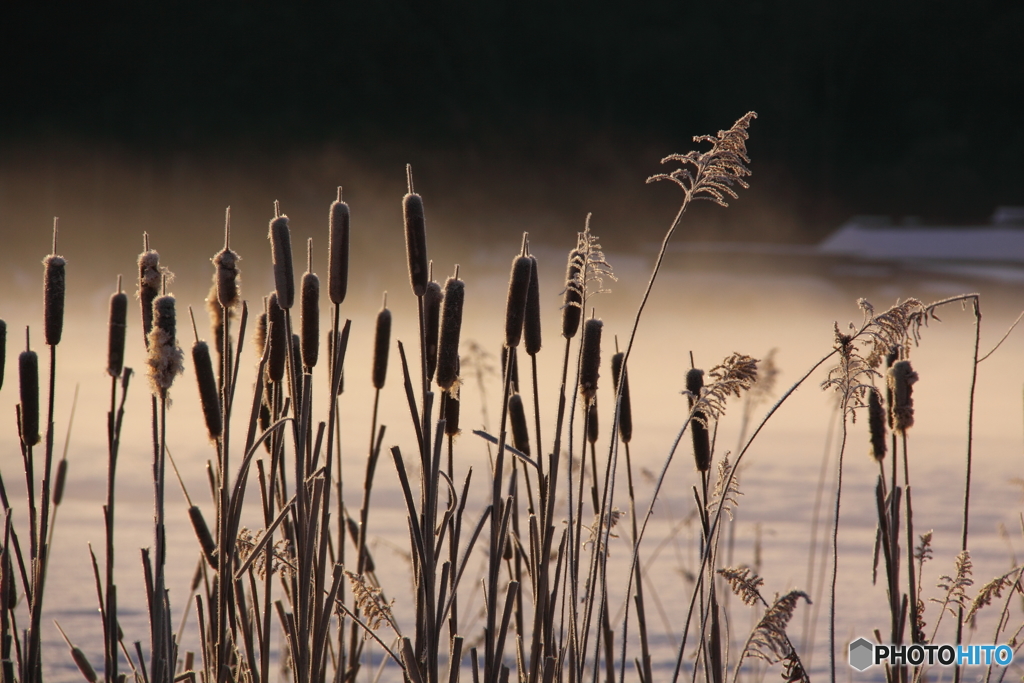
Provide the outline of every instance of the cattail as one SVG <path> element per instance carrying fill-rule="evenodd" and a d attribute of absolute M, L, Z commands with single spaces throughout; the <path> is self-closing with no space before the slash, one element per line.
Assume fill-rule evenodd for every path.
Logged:
<path fill-rule="evenodd" d="M 271 242 L 273 267 L 275 280 L 275 286 L 280 307 L 285 310 L 291 309 L 294 304 L 294 277 L 290 230 L 287 216 L 277 216 L 270 223 L 269 238 Z"/>
<path fill-rule="evenodd" d="M 68 465 L 66 458 L 62 458 L 59 463 L 55 479 L 54 492 L 54 505 L 59 506 L 62 501 L 66 480 Z"/>
<path fill-rule="evenodd" d="M 512 430 L 512 442 L 514 447 L 526 455 L 530 455 L 530 449 L 528 427 L 526 418 L 524 404 L 521 395 L 517 393 L 513 393 L 508 400 L 508 412 Z"/>
<path fill-rule="evenodd" d="M 541 348 L 541 320 L 537 259 L 530 255 L 531 267 L 531 273 L 527 296 L 523 331 L 526 351 L 530 356 L 535 356 Z"/>
<path fill-rule="evenodd" d="M 412 181 L 411 166 L 407 166 L 408 193 L 403 197 L 403 208 L 406 242 L 410 280 L 414 294 L 418 297 L 423 296 L 426 289 L 428 277 L 428 264 L 424 210 L 422 197 L 414 192 Z"/>
<path fill-rule="evenodd" d="M 226 209 L 225 228 L 225 247 L 213 257 L 212 261 L 216 269 L 215 280 L 218 302 L 225 308 L 231 309 L 237 304 L 239 296 L 238 285 L 239 270 L 237 264 L 241 260 L 237 253 L 231 250 L 229 246 L 230 234 L 230 207 Z"/>
<path fill-rule="evenodd" d="M 509 348 L 514 348 L 519 345 L 522 335 L 532 267 L 532 263 L 529 257 L 519 256 L 514 259 L 510 275 L 509 285 L 506 308 L 505 329 L 505 345 Z"/>
<path fill-rule="evenodd" d="M 268 376 L 272 382 L 281 382 L 284 376 L 288 351 L 288 340 L 285 323 L 285 317 L 283 309 L 279 306 L 277 292 L 272 292 L 268 298 L 268 311 L 270 350 L 268 362 Z"/>
<path fill-rule="evenodd" d="M 271 419 L 270 409 L 265 400 L 261 400 L 259 411 L 259 423 L 261 432 L 266 432 L 270 425 Z M 264 443 L 265 450 L 270 454 L 272 451 L 272 441 L 268 438 Z"/>
<path fill-rule="evenodd" d="M 308 260 L 307 271 L 303 276 L 301 284 L 300 301 L 302 316 L 301 322 L 302 356 L 304 364 L 303 368 L 305 372 L 310 372 L 317 362 L 319 349 L 319 305 L 320 285 L 318 276 L 311 272 L 311 266 L 312 238 L 308 243 Z"/>
<path fill-rule="evenodd" d="M 632 428 L 631 405 L 628 380 L 628 373 L 622 373 L 622 365 L 625 353 L 619 352 L 614 354 L 611 360 L 614 391 L 620 395 L 618 425 L 619 435 L 624 443 L 629 443 L 632 435 Z M 620 381 L 622 385 L 620 390 Z"/>
<path fill-rule="evenodd" d="M 597 405 L 596 397 L 588 406 L 587 421 L 587 440 L 592 445 L 597 443 L 599 431 L 599 427 Z"/>
<path fill-rule="evenodd" d="M 350 214 L 348 204 L 341 200 L 341 187 L 338 187 L 338 199 L 331 204 L 329 223 L 329 268 L 328 281 L 329 295 L 333 304 L 343 304 L 347 291 L 347 286 L 349 262 L 350 227 Z"/>
<path fill-rule="evenodd" d="M 148 236 L 144 232 L 144 250 L 138 257 L 139 278 L 138 287 L 138 296 L 140 303 L 142 317 L 144 338 L 148 349 L 150 332 L 152 328 L 153 314 L 153 302 L 159 294 L 159 289 L 164 271 L 159 264 L 159 254 L 154 250 L 150 250 Z"/>
<path fill-rule="evenodd" d="M 115 378 L 121 375 L 123 367 L 126 333 L 127 303 L 127 295 L 120 290 L 120 276 L 118 286 L 119 291 L 110 296 L 109 306 L 108 343 L 108 373 Z"/>
<path fill-rule="evenodd" d="M 7 326 L 4 320 L 0 319 L 0 389 L 3 385 L 6 353 Z"/>
<path fill-rule="evenodd" d="M 436 381 L 439 387 L 451 393 L 458 383 L 458 355 L 465 288 L 464 282 L 456 277 L 451 277 L 446 282 L 441 317 L 438 347 L 438 357 L 436 371 Z"/>
<path fill-rule="evenodd" d="M 372 373 L 373 384 L 376 389 L 382 389 L 385 384 L 389 351 L 392 316 L 390 311 L 386 306 L 386 294 L 383 308 L 378 314 L 376 323 L 375 340 Z"/>
<path fill-rule="evenodd" d="M 501 361 L 501 367 L 502 377 L 506 376 L 506 371 L 510 372 L 510 386 L 513 391 L 518 391 L 519 387 L 518 360 L 518 355 L 512 349 L 503 346 L 500 353 Z M 509 371 L 508 364 L 509 357 L 511 357 L 511 367 Z"/>
<path fill-rule="evenodd" d="M 257 356 L 261 359 L 264 353 L 267 340 L 267 331 L 268 327 L 267 316 L 265 312 L 258 315 L 256 327 L 254 334 L 254 346 Z"/>
<path fill-rule="evenodd" d="M 209 435 L 212 440 L 216 440 L 222 433 L 221 407 L 216 378 L 214 372 L 209 348 L 206 342 L 196 341 L 192 348 L 192 358 L 198 385 L 202 407 Z"/>
<path fill-rule="evenodd" d="M 423 300 L 424 304 L 426 359 L 426 376 L 428 381 L 433 379 L 437 363 L 439 327 L 441 306 L 444 297 L 439 284 L 431 280 L 427 285 Z"/>
<path fill-rule="evenodd" d="M 230 309 L 223 308 L 219 301 L 218 294 L 218 287 L 216 279 L 212 284 L 205 301 L 211 324 L 211 332 L 215 340 L 215 347 L 218 354 L 223 355 L 224 351 L 223 335 L 224 331 L 223 323 L 224 317 L 224 312 L 227 311 L 229 318 L 231 314 Z"/>
<path fill-rule="evenodd" d="M 910 361 L 902 360 L 894 363 L 888 372 L 888 384 L 893 396 L 890 406 L 892 419 L 893 431 L 903 434 L 914 424 L 914 411 L 912 393 L 912 385 L 918 381 L 918 374 L 912 369 Z"/>
<path fill-rule="evenodd" d="M 868 412 L 871 449 L 871 455 L 878 461 L 882 461 L 887 453 L 885 412 L 878 390 L 871 389 L 868 396 Z"/>
<path fill-rule="evenodd" d="M 93 667 L 84 653 L 78 646 L 71 646 L 70 649 L 73 660 L 79 669 L 84 678 L 90 683 L 97 683 L 98 677 Z"/>
<path fill-rule="evenodd" d="M 176 341 L 176 327 L 175 298 L 169 295 L 163 295 L 156 298 L 153 303 L 153 325 L 149 337 L 149 375 L 154 393 L 163 398 L 173 382 L 176 375 L 181 373 L 183 354 Z"/>
<path fill-rule="evenodd" d="M 189 517 L 203 553 L 210 565 L 215 567 L 217 564 L 216 551 L 217 547 L 199 506 L 191 505 L 188 511 Z"/>
<path fill-rule="evenodd" d="M 52 254 L 44 258 L 44 337 L 47 345 L 56 346 L 61 340 L 64 314 L 65 294 L 65 268 L 66 262 L 63 257 Z"/>
<path fill-rule="evenodd" d="M 445 435 L 452 437 L 457 436 L 460 432 L 459 424 L 460 410 L 460 402 L 458 389 L 453 392 L 447 391 L 442 394 L 443 412 L 446 421 L 445 428 Z"/>
<path fill-rule="evenodd" d="M 600 346 L 603 321 L 592 317 L 585 322 L 582 341 L 581 362 L 579 380 L 579 389 L 584 398 L 589 402 L 595 398 L 598 384 L 600 357 Z"/>
<path fill-rule="evenodd" d="M 706 413 L 699 409 L 694 412 L 690 425 L 692 437 L 695 461 L 698 471 L 704 472 L 709 470 L 711 459 L 710 443 Z M 694 405 L 700 398 L 702 389 L 704 385 L 704 371 L 695 368 L 688 371 L 686 377 L 686 389 L 689 393 L 689 404 L 692 411 Z"/>
<path fill-rule="evenodd" d="M 581 271 L 585 255 L 580 249 L 574 249 L 569 252 L 567 264 L 566 281 L 564 293 L 564 300 L 562 310 L 562 334 L 567 339 L 574 337 L 578 330 L 582 313 L 582 293 Z"/>
<path fill-rule="evenodd" d="M 886 381 L 886 405 L 890 407 L 886 412 L 886 419 L 889 429 L 893 428 L 891 405 L 893 405 L 893 398 L 891 386 Z M 886 373 L 890 369 L 895 362 L 899 359 L 899 348 L 894 346 L 886 356 L 885 361 Z"/>
<path fill-rule="evenodd" d="M 38 374 L 38 356 L 34 351 L 26 350 L 19 355 L 19 368 L 21 433 L 23 442 L 28 446 L 36 445 L 40 440 L 39 429 L 39 397 Z"/>

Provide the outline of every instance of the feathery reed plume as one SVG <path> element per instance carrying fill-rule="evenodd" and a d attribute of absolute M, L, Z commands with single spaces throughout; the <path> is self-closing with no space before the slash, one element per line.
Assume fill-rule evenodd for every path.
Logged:
<path fill-rule="evenodd" d="M 505 347 L 514 348 L 518 346 L 522 337 L 527 299 L 531 276 L 532 266 L 531 258 L 525 256 L 518 256 L 513 261 L 510 276 L 506 307 L 505 328 Z"/>
<path fill-rule="evenodd" d="M 579 391 L 586 401 L 591 402 L 596 396 L 598 382 L 600 361 L 600 347 L 603 324 L 601 320 L 592 317 L 585 322 L 583 334 L 579 383 Z"/>
<path fill-rule="evenodd" d="M 620 352 L 613 355 L 611 362 L 614 389 L 616 393 L 620 393 L 619 384 L 622 383 L 618 426 L 620 437 L 624 443 L 630 443 L 632 434 L 632 426 L 631 405 L 628 380 L 628 373 L 622 373 L 622 365 L 624 353 Z"/>
<path fill-rule="evenodd" d="M 279 215 L 270 222 L 269 238 L 271 242 L 273 267 L 275 280 L 275 290 L 278 296 L 278 305 L 285 310 L 291 309 L 294 304 L 294 276 L 290 230 L 288 216 Z"/>
<path fill-rule="evenodd" d="M 513 393 L 508 400 L 508 408 L 512 429 L 512 437 L 513 446 L 518 450 L 527 455 L 531 453 L 530 449 L 528 429 L 524 404 L 521 395 L 517 393 Z"/>
<path fill-rule="evenodd" d="M 698 408 L 693 414 L 690 425 L 696 467 L 698 471 L 705 472 L 710 468 L 711 455 L 707 413 Z M 701 393 L 704 386 L 704 370 L 693 368 L 686 373 L 686 390 L 689 395 L 689 404 L 692 411 L 696 402 L 701 398 Z"/>
<path fill-rule="evenodd" d="M 449 278 L 446 282 L 441 317 L 438 346 L 438 357 L 436 371 L 436 381 L 439 387 L 453 394 L 458 381 L 459 348 L 465 285 L 457 276 Z"/>
<path fill-rule="evenodd" d="M 62 335 L 65 299 L 65 271 L 66 261 L 62 256 L 56 255 L 57 229 L 57 220 L 55 217 L 53 238 L 54 252 L 46 257 L 43 262 L 44 266 L 44 337 L 46 345 L 55 346 L 60 343 Z"/>
<path fill-rule="evenodd" d="M 269 294 L 267 306 L 268 310 L 270 353 L 267 367 L 270 380 L 274 382 L 281 382 L 284 377 L 287 360 L 289 342 L 286 329 L 284 312 L 279 303 L 277 292 Z"/>
<path fill-rule="evenodd" d="M 222 434 L 222 425 L 220 399 L 209 348 L 205 341 L 196 341 L 192 348 L 192 358 L 198 385 L 202 408 L 209 435 L 211 440 L 215 440 Z"/>
<path fill-rule="evenodd" d="M 118 291 L 111 295 L 109 305 L 108 344 L 108 373 L 115 378 L 121 375 L 123 367 L 126 333 L 127 303 L 127 296 L 121 289 L 121 279 L 119 275 L 118 280 Z"/>
<path fill-rule="evenodd" d="M 407 165 L 407 174 L 408 192 L 403 199 L 403 210 L 407 253 L 408 259 L 410 280 L 414 294 L 418 297 L 422 297 L 426 289 L 428 277 L 428 264 L 424 209 L 422 197 L 414 192 L 412 177 L 411 165 Z"/>
<path fill-rule="evenodd" d="M 0 389 L 3 385 L 5 367 L 6 353 L 7 326 L 4 320 L 0 319 Z"/>
<path fill-rule="evenodd" d="M 793 656 L 793 647 L 786 633 L 786 628 L 798 603 L 798 599 L 803 598 L 807 604 L 811 603 L 809 596 L 802 591 L 791 591 L 776 600 L 774 604 L 768 608 L 750 636 L 741 654 L 741 660 L 749 656 L 762 659 L 770 665 Z"/>
<path fill-rule="evenodd" d="M 426 372 L 428 382 L 433 379 L 437 363 L 441 305 L 444 297 L 439 284 L 431 280 L 427 285 L 423 300 L 424 304 L 426 357 Z"/>
<path fill-rule="evenodd" d="M 878 391 L 870 390 L 868 398 L 868 411 L 871 452 L 872 457 L 878 461 L 882 461 L 887 453 L 886 424 L 885 410 Z"/>
<path fill-rule="evenodd" d="M 316 364 L 318 359 L 319 345 L 319 307 L 320 285 L 318 276 L 312 272 L 312 240 L 311 237 L 308 241 L 307 254 L 307 270 L 304 274 L 301 282 L 300 301 L 302 315 L 301 322 L 302 356 L 304 364 L 303 369 L 308 373 Z"/>
<path fill-rule="evenodd" d="M 892 415 L 893 432 L 904 433 L 914 424 L 914 413 L 912 393 L 912 385 L 918 381 L 918 374 L 912 369 L 910 361 L 903 360 L 895 362 L 888 372 L 888 382 L 893 394 L 893 400 L 890 408 Z"/>
<path fill-rule="evenodd" d="M 144 233 L 144 251 L 139 255 L 137 264 L 139 271 L 138 291 L 137 295 L 140 301 L 143 335 L 148 349 L 149 335 L 152 328 L 153 314 L 153 302 L 159 294 L 159 290 L 162 278 L 166 270 L 159 265 L 159 253 L 149 248 L 149 241 L 148 234 Z"/>
<path fill-rule="evenodd" d="M 22 439 L 25 444 L 29 446 L 35 445 L 40 441 L 39 426 L 39 389 L 38 358 L 37 354 L 29 349 L 28 328 L 26 328 L 26 350 L 19 355 L 20 414 Z"/>
<path fill-rule="evenodd" d="M 540 351 L 542 345 L 540 304 L 537 257 L 529 256 L 531 264 L 529 287 L 528 287 L 523 331 L 526 351 L 529 355 L 534 356 Z"/>
<path fill-rule="evenodd" d="M 183 353 L 176 341 L 176 325 L 175 298 L 170 295 L 163 295 L 156 298 L 153 303 L 153 326 L 149 335 L 149 355 L 148 360 L 149 376 L 154 393 L 162 398 L 171 386 L 176 375 L 182 372 Z"/>
<path fill-rule="evenodd" d="M 329 263 L 328 282 L 329 296 L 333 304 L 342 304 L 346 296 L 349 264 L 350 234 L 350 213 L 348 204 L 342 201 L 342 188 L 338 187 L 337 199 L 330 205 L 329 232 Z"/>
<path fill-rule="evenodd" d="M 231 220 L 230 207 L 227 207 L 225 218 L 225 241 L 224 248 L 213 257 L 212 261 L 216 269 L 215 282 L 217 289 L 217 300 L 224 307 L 230 309 L 237 304 L 239 296 L 238 286 L 239 270 L 237 264 L 241 260 L 237 253 L 230 249 L 230 234 Z"/>
<path fill-rule="evenodd" d="M 587 440 L 592 445 L 596 444 L 599 434 L 599 426 L 597 404 L 596 396 L 590 403 L 588 407 L 587 420 Z"/>
<path fill-rule="evenodd" d="M 267 340 L 268 322 L 268 317 L 266 311 L 258 316 L 253 338 L 256 355 L 261 358 L 264 353 Z"/>
<path fill-rule="evenodd" d="M 372 377 L 374 387 L 379 390 L 384 387 L 386 377 L 389 351 L 392 316 L 386 305 L 386 293 L 383 306 L 378 314 L 376 322 Z"/>
<path fill-rule="evenodd" d="M 562 334 L 567 339 L 573 338 L 578 330 L 582 314 L 583 293 L 581 272 L 584 264 L 585 253 L 578 248 L 570 251 L 568 256 L 562 312 Z"/>

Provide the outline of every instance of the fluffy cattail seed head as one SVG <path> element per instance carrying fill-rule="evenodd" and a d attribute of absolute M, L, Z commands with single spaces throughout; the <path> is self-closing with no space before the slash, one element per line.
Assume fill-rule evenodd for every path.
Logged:
<path fill-rule="evenodd" d="M 63 257 L 51 254 L 44 259 L 44 334 L 46 345 L 56 346 L 61 340 L 63 324 L 65 297 L 65 270 L 66 262 Z"/>
<path fill-rule="evenodd" d="M 120 377 L 123 367 L 126 332 L 127 304 L 127 294 L 119 291 L 110 297 L 109 307 L 108 344 L 108 373 L 113 377 Z"/>
<path fill-rule="evenodd" d="M 625 353 L 619 352 L 612 356 L 612 370 L 614 390 L 620 397 L 618 425 L 619 434 L 624 443 L 630 443 L 632 432 L 631 406 L 628 381 L 628 373 L 623 373 L 622 365 Z"/>
<path fill-rule="evenodd" d="M 515 448 L 526 455 L 530 455 L 530 451 L 529 436 L 524 404 L 521 395 L 517 393 L 513 393 L 508 400 L 508 412 L 512 430 L 512 441 Z"/>
<path fill-rule="evenodd" d="M 464 282 L 456 277 L 446 280 L 442 309 L 438 345 L 438 355 L 436 371 L 436 382 L 440 388 L 452 393 L 458 382 L 458 357 L 465 288 Z"/>
<path fill-rule="evenodd" d="M 600 360 L 600 347 L 603 322 L 595 317 L 586 321 L 584 325 L 582 344 L 579 389 L 583 397 L 590 403 L 596 396 L 598 383 Z"/>
<path fill-rule="evenodd" d="M 872 457 L 878 461 L 882 461 L 887 453 L 886 426 L 885 412 L 878 390 L 871 389 L 868 396 L 868 411 L 871 452 Z"/>
<path fill-rule="evenodd" d="M 237 304 L 239 296 L 238 286 L 239 270 L 237 265 L 241 258 L 229 248 L 230 232 L 230 207 L 226 209 L 225 228 L 225 247 L 213 257 L 212 261 L 216 269 L 215 280 L 217 288 L 217 299 L 224 308 L 232 308 Z"/>
<path fill-rule="evenodd" d="M 390 344 L 390 338 L 392 318 L 391 313 L 386 304 L 378 314 L 376 324 L 372 376 L 373 384 L 376 389 L 382 389 L 385 385 Z"/>
<path fill-rule="evenodd" d="M 703 473 L 710 469 L 711 456 L 710 441 L 706 413 L 699 409 L 694 412 L 690 424 L 696 468 Z M 695 368 L 688 371 L 686 377 L 686 389 L 690 393 L 689 404 L 692 410 L 695 403 L 700 397 L 704 383 L 703 379 L 704 371 Z"/>
<path fill-rule="evenodd" d="M 541 348 L 541 321 L 539 287 L 537 268 L 537 259 L 530 255 L 531 267 L 531 273 L 527 296 L 523 331 L 526 351 L 530 356 L 535 356 Z"/>
<path fill-rule="evenodd" d="M 152 328 L 153 312 L 153 302 L 159 294 L 163 271 L 159 264 L 159 254 L 154 250 L 148 249 L 148 236 L 144 236 L 147 248 L 138 257 L 139 278 L 138 285 L 138 295 L 142 317 L 142 326 L 147 348 L 149 341 L 148 337 Z"/>
<path fill-rule="evenodd" d="M 341 304 L 346 297 L 349 264 L 350 234 L 350 215 L 348 203 L 341 201 L 341 188 L 339 187 L 337 200 L 331 204 L 329 223 L 329 247 L 330 257 L 328 281 L 329 295 L 333 304 Z"/>
<path fill-rule="evenodd" d="M 176 376 L 182 372 L 183 353 L 176 341 L 176 317 L 174 296 L 163 295 L 156 298 L 153 303 L 153 325 L 149 337 L 149 376 L 154 393 L 161 397 L 165 397 Z"/>
<path fill-rule="evenodd" d="M 505 329 L 505 345 L 509 348 L 517 347 L 521 340 L 524 323 L 526 305 L 532 267 L 532 263 L 529 257 L 519 256 L 513 260 L 510 276 L 506 308 Z"/>
<path fill-rule="evenodd" d="M 5 320 L 0 320 L 0 389 L 3 385 L 5 367 L 6 351 L 7 326 Z"/>
<path fill-rule="evenodd" d="M 582 291 L 581 272 L 585 255 L 580 249 L 574 249 L 569 252 L 567 264 L 566 278 L 562 311 L 562 334 L 567 339 L 574 337 L 578 330 L 582 314 Z"/>
<path fill-rule="evenodd" d="M 914 411 L 912 393 L 912 385 L 918 381 L 918 374 L 912 369 L 910 361 L 902 360 L 894 363 L 888 372 L 888 384 L 892 394 L 892 401 L 890 406 L 893 432 L 904 433 L 914 424 Z"/>
<path fill-rule="evenodd" d="M 440 326 L 440 314 L 442 302 L 444 297 L 439 284 L 434 281 L 429 281 L 423 297 L 424 309 L 424 328 L 426 351 L 426 376 L 428 381 L 433 379 L 437 363 L 439 330 Z"/>
<path fill-rule="evenodd" d="M 319 305 L 320 285 L 318 276 L 308 270 L 303 276 L 301 286 L 301 305 L 302 317 L 301 321 L 302 355 L 304 363 L 304 371 L 310 371 L 317 364 L 319 347 Z"/>
<path fill-rule="evenodd" d="M 212 440 L 216 440 L 222 433 L 222 424 L 220 399 L 209 348 L 206 342 L 196 341 L 192 348 L 192 358 L 199 389 L 202 408 L 209 435 Z"/>
<path fill-rule="evenodd" d="M 269 238 L 271 242 L 273 267 L 275 280 L 275 290 L 278 296 L 278 303 L 281 308 L 286 310 L 292 308 L 295 296 L 294 285 L 294 276 L 290 229 L 287 216 L 278 216 L 270 222 Z"/>
<path fill-rule="evenodd" d="M 406 242 L 410 279 L 413 291 L 416 296 L 423 296 L 426 289 L 428 278 L 428 264 L 424 210 L 422 197 L 414 192 L 412 185 L 411 167 L 407 167 L 409 191 L 403 198 L 403 208 Z"/>
<path fill-rule="evenodd" d="M 287 362 L 289 342 L 285 324 L 285 315 L 283 309 L 279 306 L 277 293 L 273 291 L 268 298 L 268 310 L 270 353 L 267 368 L 269 379 L 274 382 L 279 382 L 283 379 Z"/>
<path fill-rule="evenodd" d="M 34 351 L 26 350 L 19 355 L 20 414 L 20 424 L 23 443 L 29 446 L 36 445 L 40 441 L 39 428 L 39 403 L 38 356 Z"/>

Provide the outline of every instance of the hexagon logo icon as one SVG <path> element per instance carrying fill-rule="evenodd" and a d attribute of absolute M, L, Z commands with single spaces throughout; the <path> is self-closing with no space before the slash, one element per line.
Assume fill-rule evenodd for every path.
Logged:
<path fill-rule="evenodd" d="M 873 665 L 873 653 L 874 649 L 871 642 L 862 637 L 850 643 L 849 648 L 849 664 L 859 671 L 863 671 Z"/>

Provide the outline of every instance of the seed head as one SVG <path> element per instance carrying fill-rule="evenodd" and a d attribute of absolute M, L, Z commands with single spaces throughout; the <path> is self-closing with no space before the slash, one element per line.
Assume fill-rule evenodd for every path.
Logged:
<path fill-rule="evenodd" d="M 225 247 L 213 257 L 212 261 L 216 269 L 214 279 L 217 290 L 217 299 L 221 306 L 230 309 L 237 304 L 239 296 L 238 286 L 239 270 L 237 265 L 241 258 L 229 248 L 230 232 L 230 207 L 226 209 L 225 230 Z"/>
<path fill-rule="evenodd" d="M 385 385 L 390 344 L 390 339 L 392 316 L 386 304 L 378 314 L 376 324 L 372 376 L 373 384 L 376 389 L 382 389 Z"/>
<path fill-rule="evenodd" d="M 438 356 L 436 370 L 436 382 L 441 389 L 453 393 L 458 381 L 458 357 L 465 287 L 464 282 L 456 277 L 446 280 L 441 316 L 438 346 Z"/>
<path fill-rule="evenodd" d="M 26 350 L 19 355 L 20 412 L 20 423 L 22 440 L 26 445 L 31 446 L 36 444 L 40 441 L 39 428 L 39 405 L 38 356 L 34 351 Z"/>
<path fill-rule="evenodd" d="M 205 341 L 196 341 L 192 348 L 192 358 L 198 385 L 203 413 L 211 440 L 215 440 L 222 434 L 222 424 L 220 399 L 209 348 Z"/>
<path fill-rule="evenodd" d="M 203 553 L 209 563 L 214 567 L 217 565 L 216 556 L 216 544 L 199 507 L 193 505 L 188 509 L 189 517 Z"/>
<path fill-rule="evenodd" d="M 271 242 L 273 267 L 275 279 L 275 290 L 278 296 L 278 303 L 283 310 L 293 308 L 295 295 L 294 286 L 294 275 L 289 222 L 287 216 L 278 216 L 270 222 L 269 238 Z"/>
<path fill-rule="evenodd" d="M 445 429 L 445 434 L 450 437 L 457 436 L 460 432 L 459 426 L 460 410 L 460 401 L 457 388 L 455 392 L 443 392 L 442 397 L 443 409 L 446 422 Z"/>
<path fill-rule="evenodd" d="M 524 323 L 527 298 L 532 268 L 531 258 L 524 256 L 518 256 L 513 261 L 510 276 L 506 308 L 505 329 L 505 347 L 514 348 L 518 346 L 521 340 Z"/>
<path fill-rule="evenodd" d="M 527 455 L 531 453 L 530 449 L 528 429 L 523 400 L 519 393 L 513 393 L 508 400 L 508 411 L 512 429 L 512 436 L 513 446 L 518 450 Z"/>
<path fill-rule="evenodd" d="M 4 320 L 0 319 L 0 389 L 3 385 L 6 353 L 7 326 Z"/>
<path fill-rule="evenodd" d="M 51 254 L 44 259 L 44 337 L 47 345 L 56 346 L 61 340 L 63 324 L 65 298 L 65 268 L 66 262 L 63 257 Z"/>
<path fill-rule="evenodd" d="M 274 382 L 279 382 L 283 380 L 287 361 L 289 343 L 286 328 L 284 310 L 278 305 L 278 297 L 276 292 L 272 292 L 268 298 L 268 312 L 270 351 L 267 368 L 269 379 Z"/>
<path fill-rule="evenodd" d="M 337 200 L 331 204 L 329 223 L 329 247 L 330 257 L 328 281 L 329 295 L 333 304 L 341 304 L 346 297 L 349 264 L 350 224 L 350 215 L 348 203 L 341 201 L 341 188 L 339 187 Z"/>
<path fill-rule="evenodd" d="M 886 422 L 885 411 L 878 391 L 873 389 L 868 392 L 868 412 L 871 449 L 871 455 L 878 461 L 882 461 L 887 453 L 886 434 Z"/>
<path fill-rule="evenodd" d="M 109 309 L 108 342 L 108 373 L 115 378 L 121 375 L 123 367 L 126 333 L 127 303 L 127 295 L 123 292 L 119 291 L 110 296 Z"/>
<path fill-rule="evenodd" d="M 426 375 L 428 381 L 432 380 L 437 365 L 438 345 L 441 306 L 444 298 L 439 284 L 434 281 L 429 281 L 423 297 L 424 309 L 424 328 L 426 351 Z"/>
<path fill-rule="evenodd" d="M 302 355 L 304 363 L 303 370 L 309 372 L 316 364 L 318 359 L 319 341 L 319 305 L 320 285 L 318 276 L 311 272 L 311 261 L 302 279 L 300 303 L 302 314 L 301 324 L 302 334 Z M 311 238 L 309 242 L 310 252 L 312 248 Z"/>
<path fill-rule="evenodd" d="M 267 313 L 263 312 L 258 317 L 256 327 L 254 334 L 254 346 L 257 356 L 262 358 L 267 340 L 268 323 L 267 320 Z"/>
<path fill-rule="evenodd" d="M 579 389 L 584 398 L 590 403 L 596 396 L 598 383 L 600 360 L 600 347 L 603 322 L 595 318 L 589 318 L 584 325 L 581 358 Z"/>
<path fill-rule="evenodd" d="M 422 197 L 413 191 L 412 183 L 411 166 L 407 166 L 407 172 L 409 191 L 403 198 L 403 209 L 407 252 L 410 280 L 414 294 L 418 297 L 423 296 L 426 289 L 428 277 L 428 264 L 424 210 Z"/>
<path fill-rule="evenodd" d="M 904 434 L 914 423 L 914 410 L 912 394 L 912 387 L 918 380 L 918 374 L 912 369 L 910 361 L 902 360 L 894 363 L 888 372 L 888 384 L 892 392 L 892 401 L 890 406 L 893 432 Z"/>
<path fill-rule="evenodd" d="M 159 264 L 159 253 L 148 248 L 148 235 L 144 235 L 145 249 L 138 257 L 139 278 L 138 285 L 138 296 L 140 303 L 144 338 L 148 349 L 149 339 L 149 334 L 152 328 L 153 312 L 153 302 L 159 294 L 162 277 L 166 271 Z"/>
<path fill-rule="evenodd" d="M 620 437 L 624 443 L 630 443 L 632 431 L 631 405 L 628 380 L 628 372 L 622 373 L 623 352 L 619 352 L 612 356 L 612 370 L 614 390 L 620 394 L 619 384 L 622 383 L 620 401 L 618 426 Z"/>
<path fill-rule="evenodd" d="M 149 335 L 149 355 L 148 359 L 149 376 L 154 393 L 161 398 L 165 397 L 176 376 L 182 372 L 183 353 L 176 341 L 176 327 L 175 298 L 170 295 L 163 295 L 156 298 L 153 303 L 153 326 Z"/>
<path fill-rule="evenodd" d="M 597 443 L 599 431 L 599 425 L 597 405 L 596 397 L 588 406 L 587 419 L 587 440 L 592 445 Z"/>
<path fill-rule="evenodd" d="M 531 272 L 526 304 L 524 323 L 524 335 L 526 352 L 531 356 L 535 356 L 541 348 L 541 320 L 537 259 L 530 255 L 531 267 Z"/>
<path fill-rule="evenodd" d="M 690 423 L 696 468 L 703 473 L 710 469 L 711 456 L 710 443 L 706 412 L 697 408 Z M 692 411 L 695 403 L 699 400 L 704 383 L 703 379 L 704 371 L 695 368 L 688 371 L 686 377 L 686 388 L 689 393 L 689 404 Z"/>
<path fill-rule="evenodd" d="M 562 334 L 567 339 L 574 337 L 578 330 L 582 312 L 582 289 L 581 272 L 586 254 L 578 249 L 574 249 L 569 252 L 564 293 L 564 301 L 562 309 Z"/>

